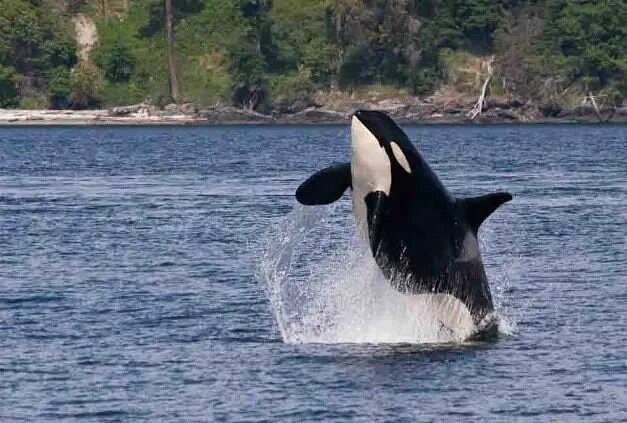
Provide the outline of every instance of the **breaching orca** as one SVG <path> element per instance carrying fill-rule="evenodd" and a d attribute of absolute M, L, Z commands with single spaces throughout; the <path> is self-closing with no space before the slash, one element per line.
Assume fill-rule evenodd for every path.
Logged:
<path fill-rule="evenodd" d="M 329 204 L 339 199 L 348 187 L 352 188 L 352 203 L 357 226 L 368 241 L 375 260 L 385 276 L 396 289 L 409 295 L 429 295 L 442 315 L 439 320 L 442 325 L 463 326 L 468 338 L 483 339 L 496 336 L 499 324 L 494 315 L 494 307 L 477 240 L 477 232 L 483 221 L 502 204 L 512 199 L 510 193 L 500 192 L 477 197 L 458 199 L 450 194 L 398 125 L 385 113 L 377 111 L 358 111 L 352 116 L 351 133 L 351 162 L 329 167 L 315 173 L 297 188 L 296 197 L 301 204 L 310 205 Z M 452 331 L 460 328 L 446 328 Z"/>

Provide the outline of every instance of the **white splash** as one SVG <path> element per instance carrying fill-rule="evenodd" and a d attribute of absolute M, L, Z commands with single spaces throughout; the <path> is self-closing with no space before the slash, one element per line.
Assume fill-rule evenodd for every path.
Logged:
<path fill-rule="evenodd" d="M 468 324 L 470 317 L 466 308 L 455 305 L 460 302 L 448 296 L 406 295 L 399 292 L 387 282 L 375 263 L 365 242 L 355 234 L 354 224 L 347 219 L 337 222 L 336 206 L 314 208 L 298 206 L 273 228 L 274 233 L 264 240 L 264 250 L 257 277 L 266 289 L 283 341 L 288 343 L 446 343 L 463 341 L 475 329 Z M 442 322 L 442 306 L 452 310 L 446 322 Z M 503 329 L 509 332 L 509 323 L 502 324 Z"/>

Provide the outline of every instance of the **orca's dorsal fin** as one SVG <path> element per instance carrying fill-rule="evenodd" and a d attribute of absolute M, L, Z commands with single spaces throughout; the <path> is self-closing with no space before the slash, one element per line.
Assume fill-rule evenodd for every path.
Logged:
<path fill-rule="evenodd" d="M 481 196 L 462 199 L 460 201 L 466 218 L 469 224 L 476 234 L 480 225 L 500 206 L 504 203 L 509 201 L 513 198 L 511 194 L 506 192 L 499 192 Z"/>
<path fill-rule="evenodd" d="M 351 170 L 350 163 L 343 163 L 345 164 L 336 165 L 323 169 L 315 173 L 302 183 L 296 191 L 296 198 L 301 204 L 308 205 L 320 205 L 329 204 L 339 199 L 343 194 L 351 185 Z"/>

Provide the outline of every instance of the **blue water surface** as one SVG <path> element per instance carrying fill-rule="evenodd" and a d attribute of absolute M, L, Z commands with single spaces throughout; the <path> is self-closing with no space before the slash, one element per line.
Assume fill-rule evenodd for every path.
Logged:
<path fill-rule="evenodd" d="M 397 344 L 284 344 L 258 271 L 266 240 L 296 206 L 292 193 L 301 181 L 322 166 L 348 160 L 348 129 L 342 126 L 118 127 L 19 127 L 0 130 L 0 421 L 414 421 L 619 421 L 627 418 L 627 126 L 427 126 L 406 128 L 410 137 L 453 193 L 462 196 L 507 189 L 516 196 L 486 223 L 484 261 L 489 274 L 501 288 L 511 332 L 493 344 L 448 346 Z M 345 238 L 352 218 L 347 213 L 328 223 L 328 230 Z"/>

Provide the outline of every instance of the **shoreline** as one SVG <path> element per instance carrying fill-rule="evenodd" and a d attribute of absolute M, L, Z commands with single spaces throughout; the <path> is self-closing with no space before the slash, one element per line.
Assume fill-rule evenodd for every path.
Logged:
<path fill-rule="evenodd" d="M 309 126 L 348 126 L 349 121 L 302 122 L 292 121 L 275 121 L 271 122 L 263 121 L 216 121 L 200 120 L 133 120 L 124 121 L 110 120 L 87 120 L 83 121 L 71 120 L 31 121 L 12 122 L 0 120 L 0 128 L 4 129 L 13 128 L 36 127 L 147 127 L 153 126 L 170 127 L 215 126 Z M 555 120 L 519 121 L 502 121 L 498 122 L 492 121 L 435 121 L 431 120 L 409 121 L 398 121 L 403 126 L 525 126 L 556 125 L 622 125 L 627 124 L 627 120 L 598 121 L 594 120 L 573 120 L 553 119 Z"/>
<path fill-rule="evenodd" d="M 163 109 L 158 109 L 152 106 L 141 104 L 108 109 L 75 111 L 71 110 L 32 110 L 0 109 L 0 127 L 46 126 L 209 126 L 232 125 L 346 125 L 350 120 L 351 112 L 312 107 L 293 113 L 268 115 L 231 107 L 217 107 L 199 110 L 183 106 L 170 105 Z M 554 117 L 540 116 L 529 117 L 516 114 L 514 110 L 500 108 L 487 110 L 484 114 L 473 120 L 458 109 L 451 111 L 433 111 L 425 113 L 400 106 L 393 109 L 378 108 L 376 104 L 369 104 L 362 108 L 383 110 L 402 125 L 486 125 L 571 124 L 616 124 L 627 123 L 627 108 L 623 107 L 619 109 L 596 111 L 583 108 L 567 111 Z"/>

